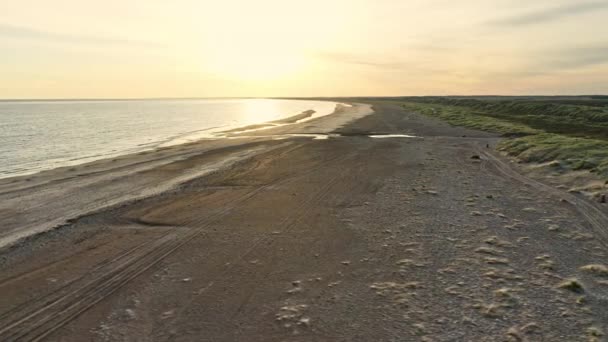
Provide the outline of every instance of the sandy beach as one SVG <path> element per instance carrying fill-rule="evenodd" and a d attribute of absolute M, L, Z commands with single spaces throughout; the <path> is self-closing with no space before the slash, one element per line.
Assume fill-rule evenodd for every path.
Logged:
<path fill-rule="evenodd" d="M 224 139 L 207 140 L 0 181 L 0 341 L 553 341 L 602 341 L 608 331 L 608 215 L 606 207 L 524 175 L 518 166 L 493 150 L 500 136 L 456 127 L 403 109 L 387 101 L 341 107 L 333 114 L 298 123 L 310 113 L 262 130 L 226 132 Z"/>

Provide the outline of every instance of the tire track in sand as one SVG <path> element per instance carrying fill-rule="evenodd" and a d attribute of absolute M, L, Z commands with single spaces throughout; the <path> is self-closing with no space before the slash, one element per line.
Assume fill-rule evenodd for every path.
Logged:
<path fill-rule="evenodd" d="M 293 181 L 315 171 L 314 167 L 304 173 L 291 175 L 271 183 L 259 186 L 236 198 L 217 213 L 203 219 L 197 227 L 189 229 L 170 230 L 159 238 L 148 241 L 134 247 L 109 260 L 103 262 L 90 272 L 72 281 L 42 298 L 27 303 L 5 313 L 0 318 L 0 340 L 15 341 L 38 341 L 43 339 L 119 289 L 126 284 L 158 263 L 197 236 L 205 232 L 205 228 L 219 220 L 241 204 L 268 188 Z M 289 150 L 302 147 L 298 145 Z"/>
<path fill-rule="evenodd" d="M 569 203 L 588 221 L 599 238 L 598 240 L 606 247 L 608 247 L 608 216 L 599 208 L 585 199 L 562 191 L 554 188 L 550 186 L 524 176 L 514 170 L 506 163 L 487 151 L 479 150 L 479 154 L 484 156 L 486 161 L 490 163 L 498 172 L 507 177 L 534 188 L 541 192 L 546 193 L 564 199 Z"/>
<path fill-rule="evenodd" d="M 277 226 L 282 228 L 280 237 L 272 233 L 268 233 L 253 242 L 252 245 L 228 264 L 232 265 L 224 270 L 210 281 L 207 286 L 197 292 L 191 300 L 187 304 L 176 311 L 171 319 L 166 321 L 159 329 L 166 331 L 170 330 L 170 327 L 175 325 L 184 312 L 190 308 L 194 302 L 194 298 L 203 295 L 223 278 L 229 277 L 234 268 L 240 263 L 249 255 L 258 249 L 260 245 L 267 246 L 290 231 L 314 208 L 313 203 L 317 203 L 321 201 L 329 195 L 334 187 L 344 175 L 339 174 L 327 180 L 317 192 L 299 204 L 293 213 L 283 218 Z M 310 169 L 307 172 L 300 174 L 299 178 L 303 177 L 315 172 L 322 167 L 327 167 L 327 163 L 340 163 L 354 156 L 354 152 L 322 161 L 318 166 Z M 255 287 L 247 289 L 249 290 L 232 316 L 233 319 L 238 316 L 255 291 Z M 271 265 L 267 265 L 266 269 L 272 269 Z"/>

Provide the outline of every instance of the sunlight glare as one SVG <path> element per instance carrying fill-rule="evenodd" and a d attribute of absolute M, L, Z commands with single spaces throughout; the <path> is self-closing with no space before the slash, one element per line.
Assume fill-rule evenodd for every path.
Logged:
<path fill-rule="evenodd" d="M 243 107 L 240 111 L 242 114 L 241 120 L 244 122 L 265 122 L 270 121 L 277 117 L 281 114 L 280 109 L 278 105 L 276 100 L 262 99 L 251 99 L 246 101 L 242 101 L 242 105 Z"/>
<path fill-rule="evenodd" d="M 220 76 L 237 80 L 250 81 L 273 81 L 286 78 L 294 75 L 301 71 L 304 65 L 304 57 L 300 54 L 293 54 L 281 51 L 275 47 L 271 48 L 262 46 L 248 46 L 244 44 L 234 48 L 221 49 L 214 53 L 211 57 L 208 65 L 210 70 Z"/>

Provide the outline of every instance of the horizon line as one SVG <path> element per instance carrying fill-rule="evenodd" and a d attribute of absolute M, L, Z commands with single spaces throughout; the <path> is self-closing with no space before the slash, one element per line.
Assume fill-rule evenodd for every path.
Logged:
<path fill-rule="evenodd" d="M 393 95 L 371 96 L 362 95 L 348 96 L 256 96 L 229 96 L 223 97 L 219 96 L 209 97 L 155 97 L 97 98 L 92 97 L 84 98 L 0 98 L 0 102 L 41 102 L 45 101 L 52 102 L 83 101 L 151 101 L 174 100 L 201 100 L 224 99 L 333 99 L 366 98 L 397 98 L 420 97 L 499 97 L 608 97 L 608 94 L 583 94 L 579 95 L 565 94 L 536 94 L 530 95 L 512 94 L 472 95 L 453 95 Z"/>

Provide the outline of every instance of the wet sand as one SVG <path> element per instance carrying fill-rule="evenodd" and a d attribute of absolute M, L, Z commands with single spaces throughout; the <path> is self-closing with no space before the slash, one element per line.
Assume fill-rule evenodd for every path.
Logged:
<path fill-rule="evenodd" d="M 343 108 L 336 114 L 292 125 L 245 133 L 240 137 L 176 146 L 142 155 L 128 156 L 0 183 L 0 236 L 8 245 L 17 235 L 45 230 L 70 219 L 59 228 L 27 238 L 2 250 L 0 281 L 0 340 L 112 341 L 601 341 L 608 329 L 608 221 L 605 207 L 522 175 L 518 167 L 492 151 L 498 136 L 459 128 L 404 111 L 394 104 L 377 102 L 372 115 L 365 115 L 367 107 Z M 369 136 L 389 134 L 417 136 L 376 139 Z M 330 134 L 328 139 L 316 140 L 310 136 Z"/>

